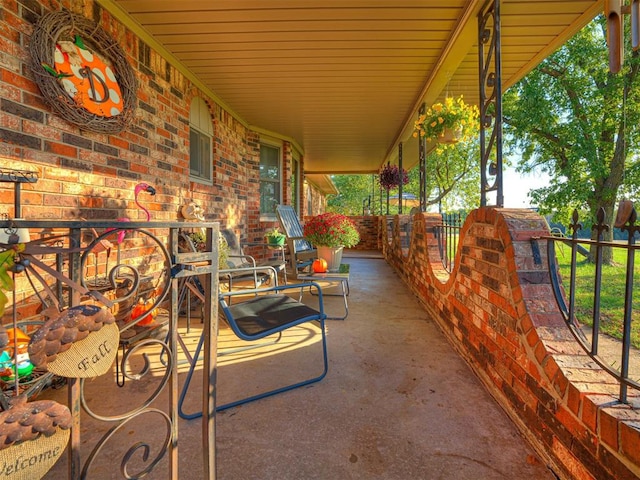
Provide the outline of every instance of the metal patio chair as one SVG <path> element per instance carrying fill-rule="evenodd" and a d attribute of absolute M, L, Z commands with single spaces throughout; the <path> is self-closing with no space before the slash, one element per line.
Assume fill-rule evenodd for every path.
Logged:
<path fill-rule="evenodd" d="M 271 269 L 251 270 L 247 271 L 242 269 L 254 267 L 272 267 L 276 273 L 281 273 L 285 271 L 286 263 L 282 260 L 277 259 L 273 260 L 268 260 L 257 263 L 253 256 L 245 254 L 245 253 L 234 231 L 226 228 L 220 230 L 220 234 L 224 237 L 229 247 L 229 253 L 227 261 L 229 268 L 229 272 L 221 275 L 221 280 L 226 279 L 230 291 L 232 290 L 234 281 L 237 285 L 240 281 L 245 286 L 247 281 L 253 281 L 254 288 L 270 283 L 272 279 Z M 286 285 L 286 274 L 284 277 Z"/>
<path fill-rule="evenodd" d="M 285 262 L 281 260 L 275 260 L 257 263 L 253 256 L 245 254 L 237 239 L 236 233 L 229 229 L 221 229 L 220 234 L 224 239 L 228 247 L 228 254 L 226 258 L 227 267 L 219 272 L 219 281 L 227 286 L 228 291 L 233 290 L 234 284 L 243 288 L 258 288 L 271 282 L 274 276 L 285 270 Z M 193 294 L 200 300 L 201 295 L 204 291 L 198 277 L 189 277 L 181 284 L 179 301 L 180 305 L 185 298 L 190 299 L 188 295 Z M 187 233 L 180 231 L 179 238 L 181 251 L 188 252 L 197 252 L 196 246 Z M 256 269 L 256 267 L 273 267 L 268 269 Z"/>
<path fill-rule="evenodd" d="M 216 407 L 216 411 L 220 411 L 317 382 L 324 378 L 328 369 L 328 359 L 326 342 L 325 319 L 322 291 L 319 285 L 315 283 L 293 284 L 260 289 L 238 290 L 219 293 L 220 317 L 226 321 L 233 332 L 238 338 L 247 342 L 253 342 L 274 335 L 276 339 L 269 343 L 277 344 L 282 338 L 282 333 L 286 330 L 310 322 L 319 323 L 322 340 L 322 371 L 316 376 L 227 403 Z M 193 356 L 190 361 L 190 367 L 179 397 L 178 406 L 179 415 L 187 420 L 201 417 L 202 412 L 188 413 L 184 412 L 183 406 L 204 342 L 204 333 L 200 338 Z M 299 292 L 301 288 L 313 288 L 318 296 L 318 310 L 312 308 L 288 295 L 288 291 Z M 243 300 L 230 305 L 226 300 L 242 295 Z M 246 350 L 266 345 L 263 341 L 258 344 L 248 345 Z M 222 350 L 218 355 L 225 355 Z"/>
<path fill-rule="evenodd" d="M 291 205 L 278 205 L 276 208 L 276 214 L 283 230 L 286 236 L 287 245 L 290 256 L 292 273 L 295 279 L 299 271 L 308 269 L 317 257 L 317 252 L 308 240 L 304 239 L 303 228 L 297 214 Z"/>

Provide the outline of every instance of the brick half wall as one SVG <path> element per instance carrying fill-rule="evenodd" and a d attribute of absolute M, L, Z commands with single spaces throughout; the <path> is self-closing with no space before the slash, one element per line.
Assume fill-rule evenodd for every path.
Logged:
<path fill-rule="evenodd" d="M 417 213 L 413 219 L 409 248 L 403 248 L 401 235 L 408 216 L 395 216 L 391 228 L 387 228 L 388 218 L 378 217 L 382 250 L 388 261 L 437 322 L 454 347 L 466 360 L 530 442 L 549 463 L 560 478 L 591 479 L 634 479 L 640 477 L 640 410 L 616 402 L 618 383 L 593 362 L 579 346 L 565 324 L 556 303 L 550 283 L 545 242 L 539 241 L 542 262 L 534 262 L 531 239 L 550 234 L 544 218 L 529 210 L 485 208 L 472 211 L 462 228 L 453 271 L 450 275 L 442 268 L 432 227 L 440 222 L 439 214 Z M 632 402 L 638 403 L 638 393 L 632 391 Z"/>

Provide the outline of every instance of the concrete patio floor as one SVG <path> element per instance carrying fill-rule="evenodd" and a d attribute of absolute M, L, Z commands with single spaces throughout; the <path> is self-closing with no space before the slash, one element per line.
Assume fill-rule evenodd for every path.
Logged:
<path fill-rule="evenodd" d="M 368 254 L 348 255 L 342 261 L 351 265 L 349 316 L 345 321 L 328 320 L 329 375 L 319 383 L 217 413 L 217 478 L 224 480 L 272 479 L 276 480 L 333 479 L 443 479 L 552 479 L 556 478 L 528 444 L 414 298 L 383 259 Z M 219 358 L 218 404 L 259 389 L 258 383 L 277 387 L 291 375 L 301 379 L 320 370 L 320 343 L 307 326 L 285 339 L 289 346 L 270 355 L 269 348 L 223 356 Z M 201 479 L 201 420 L 179 420 L 180 480 Z M 103 466 L 87 478 L 121 478 L 116 469 L 121 460 L 115 452 L 104 452 Z M 83 417 L 82 429 L 83 443 L 89 444 L 108 428 Z M 96 393 L 88 395 L 102 403 L 121 404 L 130 400 L 120 394 L 108 394 L 96 380 Z M 197 372 L 184 409 L 189 411 L 199 408 L 201 375 Z M 340 297 L 326 297 L 324 306 L 329 314 L 340 314 L 342 307 Z M 220 328 L 219 348 L 225 348 L 236 342 L 227 328 Z M 65 458 L 45 478 L 66 478 Z M 186 342 L 194 348 L 200 323 L 196 320 Z M 143 423 L 137 427 L 133 423 L 126 428 L 154 435 Z M 65 398 L 62 391 L 50 390 L 41 395 Z M 162 468 L 147 478 L 169 478 Z M 310 305 L 317 299 L 304 295 Z M 158 405 L 166 404 L 166 396 L 159 399 Z"/>

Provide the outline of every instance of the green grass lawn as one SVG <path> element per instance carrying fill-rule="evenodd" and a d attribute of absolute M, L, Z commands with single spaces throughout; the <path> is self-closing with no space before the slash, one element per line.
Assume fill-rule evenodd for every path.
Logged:
<path fill-rule="evenodd" d="M 623 332 L 626 260 L 626 250 L 621 248 L 614 248 L 614 265 L 603 265 L 600 307 L 600 331 L 617 339 L 622 339 Z M 576 297 L 575 302 L 576 316 L 580 323 L 592 326 L 593 320 L 595 265 L 587 262 L 583 256 L 577 255 L 576 282 Z M 638 277 L 640 273 L 640 254 L 636 252 L 634 274 L 634 287 L 635 297 L 632 302 L 633 306 L 631 343 L 636 348 L 640 348 L 640 297 Z M 571 257 L 570 248 L 556 241 L 556 253 L 566 293 L 569 294 L 570 263 Z"/>

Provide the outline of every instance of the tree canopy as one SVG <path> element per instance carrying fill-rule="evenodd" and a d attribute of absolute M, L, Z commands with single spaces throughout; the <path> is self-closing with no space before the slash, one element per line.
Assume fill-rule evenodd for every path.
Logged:
<path fill-rule="evenodd" d="M 573 209 L 588 210 L 594 219 L 598 207 L 604 207 L 608 219 L 612 219 L 615 202 L 623 195 L 635 195 L 638 183 L 638 144 L 640 112 L 638 85 L 639 55 L 627 47 L 623 69 L 617 75 L 609 72 L 605 20 L 601 15 L 583 29 L 517 84 L 504 93 L 503 100 L 505 150 L 513 155 L 523 155 L 518 170 L 526 172 L 544 171 L 552 177 L 549 186 L 532 191 L 531 196 L 544 213 L 555 213 L 558 219 L 566 222 Z"/>

